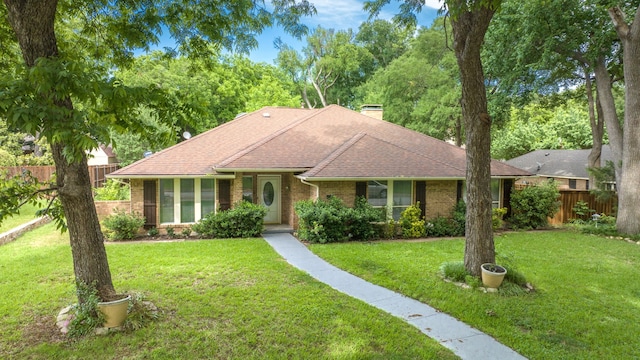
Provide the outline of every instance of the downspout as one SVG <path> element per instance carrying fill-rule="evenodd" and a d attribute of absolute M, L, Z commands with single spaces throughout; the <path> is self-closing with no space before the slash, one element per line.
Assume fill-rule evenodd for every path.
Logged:
<path fill-rule="evenodd" d="M 301 178 L 299 178 L 301 182 L 302 183 L 310 186 L 316 189 L 316 198 L 314 199 L 318 200 L 319 198 L 319 186 L 315 184 L 310 183 L 305 180 Z"/>

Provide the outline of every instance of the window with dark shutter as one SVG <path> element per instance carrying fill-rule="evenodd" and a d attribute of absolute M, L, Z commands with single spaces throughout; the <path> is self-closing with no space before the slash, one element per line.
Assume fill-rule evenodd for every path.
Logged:
<path fill-rule="evenodd" d="M 356 198 L 361 197 L 365 197 L 366 199 L 367 193 L 366 195 L 367 187 L 367 182 L 356 182 Z"/>
<path fill-rule="evenodd" d="M 220 179 L 222 180 L 218 180 L 219 202 L 219 210 L 227 210 L 231 208 L 231 180 L 224 180 Z"/>
<path fill-rule="evenodd" d="M 421 217 L 424 217 L 426 214 L 426 181 L 416 181 L 415 184 L 415 203 L 419 203 L 419 207 L 421 211 Z"/>

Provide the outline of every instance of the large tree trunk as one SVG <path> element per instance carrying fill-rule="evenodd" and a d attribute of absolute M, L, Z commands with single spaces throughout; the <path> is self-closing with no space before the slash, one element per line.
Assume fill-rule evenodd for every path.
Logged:
<path fill-rule="evenodd" d="M 605 61 L 602 57 L 597 60 L 594 68 L 595 72 L 597 95 L 598 102 L 602 108 L 602 112 L 606 126 L 613 160 L 615 167 L 616 178 L 618 183 L 622 176 L 620 164 L 622 160 L 623 146 L 623 132 L 617 114 L 612 89 L 612 79 L 606 67 Z"/>
<path fill-rule="evenodd" d="M 470 11 L 463 11 L 452 19 L 452 25 L 454 37 L 454 48 L 461 76 L 462 94 L 462 113 L 466 134 L 466 152 L 467 168 L 466 175 L 467 197 L 466 228 L 466 241 L 464 261 L 465 267 L 471 274 L 479 276 L 481 272 L 480 267 L 482 263 L 495 263 L 495 254 L 491 216 L 492 204 L 490 185 L 491 178 L 490 169 L 491 158 L 490 153 L 490 134 L 491 120 L 488 114 L 486 92 L 480 53 L 485 34 L 495 10 L 482 7 Z M 463 8 L 465 1 L 449 1 L 449 8 Z"/>
<path fill-rule="evenodd" d="M 601 155 L 603 142 L 604 126 L 604 122 L 601 116 L 602 111 L 596 111 L 596 100 L 594 99 L 591 79 L 591 75 L 588 69 L 585 66 L 584 70 L 585 76 L 585 89 L 588 101 L 588 110 L 591 130 L 592 134 L 593 144 L 591 151 L 588 156 L 588 168 L 601 168 Z M 592 186 L 596 185 L 594 177 L 590 173 L 589 178 L 589 184 Z M 600 110 L 602 106 L 598 105 L 598 110 Z"/>
<path fill-rule="evenodd" d="M 617 181 L 618 191 L 618 215 L 616 224 L 618 232 L 626 234 L 640 234 L 640 214 L 638 210 L 640 206 L 640 188 L 637 183 L 640 176 L 640 136 L 638 132 L 640 127 L 640 7 L 637 8 L 634 20 L 630 24 L 626 23 L 623 12 L 618 8 L 613 8 L 609 11 L 619 37 L 622 39 L 625 88 L 625 108 L 622 159 L 622 177 Z"/>
<path fill-rule="evenodd" d="M 51 143 L 52 152 L 56 167 L 58 193 L 64 210 L 69 231 L 76 281 L 90 285 L 95 284 L 101 298 L 105 299 L 115 293 L 111 278 L 107 257 L 92 195 L 91 186 L 86 157 L 69 162 L 63 154 L 64 146 L 74 146 L 74 144 L 59 143 Z M 54 29 L 54 22 L 57 4 L 57 0 L 4 0 L 8 13 L 9 21 L 17 37 L 27 67 L 33 67 L 38 58 L 56 58 L 58 51 Z M 72 100 L 68 97 L 60 101 L 55 105 L 73 110 Z M 57 119 L 47 119 L 48 122 L 59 122 L 72 121 L 72 117 L 64 117 Z"/>

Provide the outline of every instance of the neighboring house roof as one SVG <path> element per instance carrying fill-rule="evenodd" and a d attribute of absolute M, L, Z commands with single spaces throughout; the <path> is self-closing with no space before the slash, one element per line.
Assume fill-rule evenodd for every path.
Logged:
<path fill-rule="evenodd" d="M 298 109 L 269 107 L 244 115 L 112 173 L 112 177 L 153 177 L 214 175 L 237 171 L 248 172 L 290 171 L 300 173 L 299 177 L 310 180 L 374 178 L 464 178 L 466 169 L 466 150 L 395 124 L 373 118 L 336 105 L 319 109 Z M 527 172 L 498 161 L 492 161 L 492 176 L 515 177 L 531 175 Z"/>
<path fill-rule="evenodd" d="M 585 149 L 581 150 L 537 150 L 515 158 L 506 161 L 507 164 L 511 165 L 540 176 L 582 179 L 588 179 L 589 175 L 587 170 L 588 164 L 588 156 L 592 149 Z M 601 155 L 601 164 L 604 165 L 606 161 L 613 161 L 609 145 L 603 145 Z"/>

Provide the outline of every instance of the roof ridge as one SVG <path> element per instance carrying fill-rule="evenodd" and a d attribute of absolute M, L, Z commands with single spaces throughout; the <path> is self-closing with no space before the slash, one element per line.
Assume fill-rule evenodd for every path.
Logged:
<path fill-rule="evenodd" d="M 433 161 L 444 165 L 445 166 L 461 171 L 466 171 L 466 169 L 462 169 L 440 160 L 432 157 L 425 154 L 422 154 L 413 150 L 413 149 L 402 146 L 383 139 L 377 137 L 373 135 L 366 134 L 377 140 L 412 153 L 421 157 L 429 159 Z M 453 146 L 455 146 L 447 143 L 442 141 L 444 143 Z M 456 148 L 460 149 L 462 148 L 458 148 L 457 145 Z M 423 135 L 425 134 L 419 133 Z M 424 135 L 427 136 L 429 135 Z M 438 140 L 440 139 L 435 139 Z"/>
<path fill-rule="evenodd" d="M 259 140 L 254 143 L 243 150 L 225 159 L 219 163 L 214 165 L 214 168 L 223 167 L 228 164 L 238 159 L 272 140 L 290 130 L 296 126 L 308 120 L 312 117 L 328 109 L 328 107 L 323 107 L 325 108 L 318 109 L 304 116 L 279 130 L 271 133 Z"/>
<path fill-rule="evenodd" d="M 346 141 L 332 152 L 326 157 L 322 160 L 314 167 L 305 173 L 312 176 L 319 172 L 327 166 L 334 160 L 358 142 L 364 137 L 368 135 L 368 134 L 364 132 L 360 132 L 355 135 Z"/>

